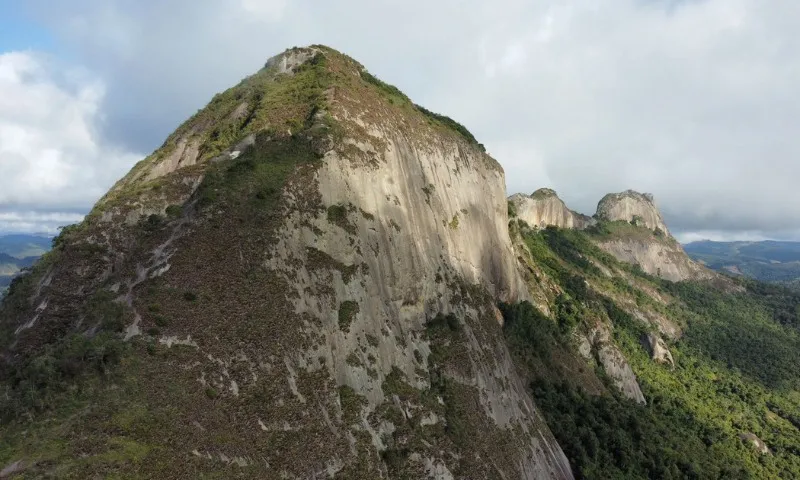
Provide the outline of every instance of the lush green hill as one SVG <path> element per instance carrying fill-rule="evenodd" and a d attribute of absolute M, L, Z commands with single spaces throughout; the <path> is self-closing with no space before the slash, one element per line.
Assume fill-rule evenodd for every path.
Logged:
<path fill-rule="evenodd" d="M 687 244 L 683 247 L 690 256 L 715 270 L 746 276 L 767 282 L 780 283 L 792 283 L 800 278 L 800 242 L 770 241 L 748 242 L 727 242 L 699 241 Z"/>

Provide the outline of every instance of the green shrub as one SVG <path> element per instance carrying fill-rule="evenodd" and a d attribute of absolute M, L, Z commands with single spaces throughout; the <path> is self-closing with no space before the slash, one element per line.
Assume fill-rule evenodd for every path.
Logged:
<path fill-rule="evenodd" d="M 340 227 L 341 228 L 351 234 L 355 234 L 357 231 L 356 226 L 350 222 L 348 215 L 349 211 L 353 208 L 352 205 L 337 204 L 329 206 L 327 210 L 327 218 L 329 222 Z"/>
<path fill-rule="evenodd" d="M 509 201 L 507 203 L 507 209 L 508 217 L 509 219 L 513 218 L 517 216 L 517 213 L 516 208 L 513 202 Z"/>
<path fill-rule="evenodd" d="M 139 221 L 140 227 L 147 233 L 153 233 L 161 229 L 165 224 L 165 218 L 160 215 L 156 214 L 152 214 Z"/>
<path fill-rule="evenodd" d="M 39 354 L 15 363 L 0 364 L 0 371 L 8 382 L 8 387 L 0 401 L 0 418 L 4 421 L 24 415 L 30 415 L 47 411 L 59 404 L 59 400 L 79 386 L 86 375 L 98 374 L 104 377 L 120 362 L 127 346 L 117 334 L 109 332 L 102 332 L 92 336 L 74 333 L 61 338 L 56 343 L 49 345 Z"/>
<path fill-rule="evenodd" d="M 498 305 L 504 320 L 504 329 L 508 336 L 523 344 L 529 345 L 542 356 L 546 356 L 549 352 L 552 344 L 559 335 L 554 322 L 548 318 L 528 301 L 512 304 L 502 303 Z"/>
<path fill-rule="evenodd" d="M 443 330 L 447 329 L 453 332 L 457 332 L 460 328 L 460 323 L 457 317 L 453 312 L 446 315 L 439 313 L 427 322 L 427 328 L 433 330 Z"/>
<path fill-rule="evenodd" d="M 66 245 L 82 228 L 82 224 L 73 224 L 59 227 L 60 233 L 52 239 L 52 246 L 53 250 L 63 250 Z"/>
<path fill-rule="evenodd" d="M 374 85 L 382 92 L 387 95 L 390 100 L 395 98 L 401 101 L 397 103 L 410 103 L 410 101 L 406 95 L 396 87 L 385 82 L 384 82 L 365 70 L 361 70 L 360 74 L 362 79 L 368 83 Z"/>
<path fill-rule="evenodd" d="M 115 296 L 112 292 L 105 290 L 98 290 L 88 301 L 85 308 L 88 321 L 90 325 L 99 325 L 100 331 L 115 332 L 121 332 L 125 326 L 125 308 L 123 304 L 116 301 Z"/>
<path fill-rule="evenodd" d="M 349 333 L 349 328 L 356 315 L 358 314 L 360 309 L 358 303 L 354 301 L 349 300 L 341 303 L 338 312 L 338 321 L 340 329 L 345 333 Z"/>
<path fill-rule="evenodd" d="M 174 204 L 176 205 L 170 205 L 166 207 L 165 214 L 170 218 L 175 218 L 179 217 L 182 213 L 182 206 L 180 205 Z"/>
<path fill-rule="evenodd" d="M 457 132 L 469 142 L 477 146 L 480 150 L 485 152 L 485 147 L 476 140 L 476 139 L 466 127 L 452 119 L 443 115 L 435 113 L 419 105 L 414 104 L 414 107 L 424 115 L 433 121 Z"/>
<path fill-rule="evenodd" d="M 166 327 L 169 323 L 169 322 L 165 316 L 158 314 L 157 314 L 153 316 L 154 323 L 159 327 Z"/>

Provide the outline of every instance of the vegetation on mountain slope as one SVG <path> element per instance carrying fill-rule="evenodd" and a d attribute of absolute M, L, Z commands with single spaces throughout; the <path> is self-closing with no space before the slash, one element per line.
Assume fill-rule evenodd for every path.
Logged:
<path fill-rule="evenodd" d="M 101 211 L 126 199 L 138 200 L 142 186 L 149 192 L 161 182 L 143 180 L 108 195 L 83 224 L 68 228 L 53 242 L 56 247 L 30 273 L 14 281 L 0 311 L 1 343 L 5 352 L 15 351 L 0 362 L 0 375 L 4 380 L 0 411 L 4 433 L 0 451 L 0 465 L 22 458 L 35 465 L 34 475 L 54 475 L 64 478 L 86 478 L 93 472 L 138 471 L 140 476 L 154 478 L 180 467 L 185 472 L 201 472 L 203 459 L 185 459 L 177 464 L 168 452 L 170 447 L 184 448 L 187 438 L 197 438 L 197 432 L 173 431 L 171 439 L 163 439 L 163 432 L 175 428 L 175 415 L 192 416 L 204 408 L 209 430 L 216 435 L 235 435 L 235 422 L 212 415 L 213 405 L 222 401 L 218 386 L 209 383 L 194 414 L 188 412 L 183 398 L 202 387 L 189 375 L 180 379 L 169 374 L 171 364 L 185 360 L 192 346 L 167 346 L 159 341 L 177 319 L 185 319 L 188 311 L 196 322 L 204 315 L 218 315 L 225 304 L 215 297 L 222 292 L 238 293 L 230 301 L 249 305 L 248 292 L 259 285 L 258 268 L 249 270 L 247 279 L 224 270 L 229 258 L 223 242 L 238 239 L 255 250 L 240 253 L 256 258 L 281 218 L 278 211 L 282 190 L 288 179 L 307 175 L 319 157 L 314 150 L 314 124 L 303 125 L 310 113 L 309 95 L 322 95 L 322 89 L 310 89 L 307 84 L 322 84 L 325 73 L 317 63 L 310 70 L 268 85 L 247 82 L 212 102 L 212 112 L 229 96 L 257 95 L 263 86 L 266 118 L 284 124 L 296 120 L 304 130 L 276 141 L 268 141 L 269 133 L 259 133 L 254 146 L 240 157 L 204 165 L 205 177 L 191 200 L 168 214 L 152 214 L 133 225 L 116 224 L 111 235 L 102 233 L 109 227 L 99 220 Z M 188 215 L 211 218 L 198 236 L 206 240 L 192 250 L 186 249 L 186 260 L 199 257 L 212 272 L 198 266 L 195 279 L 168 286 L 157 278 L 146 278 L 141 284 L 118 285 L 127 278 L 136 278 L 141 261 L 179 232 Z M 50 280 L 49 291 L 71 292 L 59 301 L 61 316 L 30 322 L 30 328 L 20 328 L 21 318 L 31 318 L 29 300 Z M 127 261 L 115 267 L 113 275 L 98 282 L 92 278 L 93 269 L 111 263 L 111 249 Z M 139 313 L 142 335 L 123 343 L 122 329 L 133 322 L 134 311 Z M 234 330 L 242 342 L 259 331 L 243 320 Z M 129 306 L 117 296 L 128 289 L 133 293 L 134 302 Z M 111 240 L 111 245 L 86 241 L 101 235 Z M 67 285 L 83 285 L 84 291 L 76 293 Z M 58 266 L 58 274 L 50 279 L 52 266 Z M 221 209 L 237 214 L 219 217 Z M 142 470 L 141 461 L 146 455 L 149 463 Z M 214 154 L 212 137 L 208 152 Z M 129 418 L 118 417 L 125 411 Z"/>
<path fill-rule="evenodd" d="M 0 430 L 0 469 L 21 459 L 26 478 L 251 478 L 329 476 L 348 479 L 419 478 L 431 468 L 461 477 L 494 478 L 499 472 L 544 471 L 551 467 L 535 462 L 544 449 L 561 453 L 525 396 L 504 395 L 492 407 L 510 427 L 501 426 L 488 415 L 484 390 L 469 383 L 482 375 L 497 383 L 492 392 L 511 392 L 512 375 L 495 314 L 494 301 L 483 286 L 468 285 L 441 260 L 435 288 L 446 314 L 429 316 L 429 305 L 407 293 L 399 302 L 387 297 L 385 309 L 393 315 L 364 334 L 366 300 L 357 295 L 359 285 L 387 280 L 370 278 L 360 250 L 385 248 L 400 235 L 398 227 L 349 203 L 323 204 L 317 180 L 326 152 L 337 161 L 375 169 L 379 140 L 371 140 L 363 125 L 384 128 L 416 147 L 448 145 L 446 161 L 466 172 L 465 159 L 483 162 L 479 171 L 499 183 L 503 177 L 482 167 L 500 168 L 458 128 L 410 103 L 388 102 L 384 91 L 360 76 L 363 66 L 321 46 L 326 55 L 274 78 L 264 71 L 213 100 L 111 190 L 82 224 L 64 229 L 42 261 L 11 285 L 11 294 L 0 307 Z M 172 171 L 159 168 L 185 141 L 197 144 L 198 157 Z M 303 234 L 304 248 L 291 250 L 285 272 L 277 271 L 276 259 L 297 234 Z M 351 387 L 332 372 L 347 374 L 350 384 L 379 383 L 381 396 Z M 345 260 L 335 259 L 323 249 L 338 241 L 349 250 Z M 405 372 L 395 368 L 382 380 L 386 364 L 406 361 Z M 238 151 L 231 146 L 252 135 L 252 145 Z M 305 311 L 296 307 L 299 299 L 314 304 Z M 367 243 L 377 229 L 385 241 Z M 359 148 L 366 139 L 375 149 Z M 300 218 L 302 228 L 286 221 Z"/>
<path fill-rule="evenodd" d="M 520 364 L 528 366 L 532 393 L 580 478 L 797 478 L 800 474 L 800 386 L 798 297 L 785 289 L 747 282 L 742 289 L 722 289 L 710 283 L 687 282 L 671 283 L 643 274 L 637 267 L 619 263 L 596 248 L 586 233 L 551 228 L 537 233 L 522 229 L 531 254 L 563 293 L 578 304 L 579 323 L 571 327 L 557 308 L 554 322 L 529 304 L 502 306 L 507 337 Z M 564 366 L 581 362 L 572 330 L 597 317 L 607 317 L 613 325 L 613 336 L 634 369 L 648 403 L 643 407 L 621 397 L 604 377 L 603 369 L 586 364 L 579 376 Z M 683 336 L 669 343 L 676 365 L 674 369 L 652 361 L 641 340 L 654 327 L 629 315 L 626 298 L 633 299 L 639 310 L 654 309 L 652 291 L 672 300 L 658 310 L 684 329 Z M 739 436 L 751 432 L 767 443 L 769 454 L 761 454 Z M 615 274 L 609 279 L 596 265 Z M 605 383 L 605 388 L 597 388 L 597 381 Z"/>
<path fill-rule="evenodd" d="M 432 472 L 462 478 L 496 478 L 503 468 L 519 466 L 514 452 L 548 427 L 517 423 L 502 429 L 485 414 L 491 408 L 500 416 L 526 408 L 522 401 L 487 400 L 474 379 L 498 381 L 497 391 L 509 392 L 516 375 L 499 362 L 507 347 L 579 478 L 797 478 L 800 474 L 799 296 L 782 288 L 739 281 L 669 283 L 646 274 L 638 266 L 619 262 L 594 243 L 612 236 L 662 242 L 658 231 L 645 232 L 628 222 L 603 222 L 586 232 L 549 228 L 536 232 L 515 221 L 510 226 L 529 262 L 531 287 L 547 299 L 547 304 L 500 304 L 506 345 L 494 343 L 499 329 L 491 295 L 482 287 L 469 284 L 442 268 L 436 279 L 438 297 L 423 305 L 412 295 L 387 298 L 386 309 L 403 313 L 401 326 L 369 318 L 376 330 L 364 333 L 365 301 L 354 296 L 336 297 L 334 286 L 351 296 L 360 282 L 383 280 L 366 277 L 367 263 L 336 259 L 321 249 L 338 237 L 350 252 L 385 246 L 362 243 L 357 232 L 396 231 L 388 222 L 347 202 L 324 206 L 313 180 L 323 164 L 320 156 L 332 147 L 346 161 L 376 169 L 380 142 L 371 139 L 363 123 L 421 143 L 427 138 L 457 142 L 458 149 L 482 150 L 468 131 L 450 119 L 426 111 L 346 57 L 322 46 L 292 52 L 310 56 L 310 60 L 277 77 L 275 63 L 214 99 L 114 188 L 82 224 L 65 229 L 31 273 L 17 278 L 0 309 L 0 468 L 23 458 L 26 478 L 220 478 L 316 475 L 343 478 L 419 478 Z M 642 406 L 622 396 L 595 351 L 582 356 L 583 340 L 606 327 L 636 375 L 648 404 Z M 335 361 L 349 365 L 339 373 L 366 382 L 379 378 L 382 399 L 374 411 L 365 408 L 374 400 L 330 375 Z M 293 251 L 288 267 L 301 293 L 269 266 L 293 236 L 307 236 L 303 249 Z M 197 147 L 197 162 L 156 177 L 153 168 L 192 141 Z M 642 342 L 649 335 L 665 335 L 675 365 L 654 362 Z M 350 351 L 326 356 L 324 336 L 353 339 Z M 321 299 L 322 313 L 298 312 L 296 300 Z M 380 378 L 375 354 L 391 348 L 389 373 Z M 445 233 L 463 231 L 470 217 L 447 217 Z M 412 354 L 411 375 L 396 367 L 407 347 Z M 451 312 L 428 315 L 443 298 L 452 298 Z M 742 435 L 757 435 L 770 452 L 761 454 Z M 281 233 L 289 217 L 302 218 L 304 228 Z M 299 351 L 312 352 L 301 359 L 309 368 L 297 369 L 289 359 Z M 433 191 L 427 186 L 416 200 L 430 206 Z M 252 134 L 252 146 L 239 152 L 232 147 Z M 488 155 L 481 156 L 490 168 L 499 168 Z"/>

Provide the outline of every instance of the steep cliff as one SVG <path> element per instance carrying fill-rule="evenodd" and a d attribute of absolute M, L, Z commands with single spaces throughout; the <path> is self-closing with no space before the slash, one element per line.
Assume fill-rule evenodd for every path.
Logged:
<path fill-rule="evenodd" d="M 628 190 L 624 192 L 608 194 L 599 201 L 594 218 L 571 211 L 552 189 L 540 189 L 530 196 L 516 194 L 509 197 L 509 211 L 534 228 L 555 227 L 573 229 L 587 229 L 602 248 L 622 261 L 638 265 L 647 273 L 673 281 L 713 278 L 713 273 L 690 259 L 670 233 L 651 195 Z"/>
<path fill-rule="evenodd" d="M 710 278 L 714 275 L 701 265 L 691 260 L 680 245 L 669 232 L 651 194 L 644 194 L 630 190 L 624 192 L 608 194 L 599 201 L 595 217 L 605 223 L 597 230 L 601 234 L 598 240 L 601 247 L 622 261 L 638 265 L 647 273 L 673 281 Z"/>
<path fill-rule="evenodd" d="M 15 282 L 0 313 L 6 395 L 2 403 L 9 463 L 37 475 L 83 478 L 113 474 L 158 478 L 197 478 L 208 474 L 269 478 L 572 478 L 569 463 L 536 409 L 504 342 L 496 300 L 512 302 L 531 298 L 508 235 L 503 171 L 461 124 L 417 106 L 395 88 L 373 77 L 357 62 L 325 46 L 290 50 L 268 61 L 263 69 L 220 95 L 173 133 L 161 148 L 141 162 L 104 197 L 81 225 L 66 230 L 32 273 Z M 24 439 L 33 430 L 35 442 Z"/>
<path fill-rule="evenodd" d="M 549 226 L 555 226 L 561 228 L 575 228 L 582 229 L 594 224 L 594 220 L 590 217 L 570 211 L 553 189 L 541 188 L 529 196 L 521 194 L 512 195 L 509 200 L 517 217 L 533 227 L 542 228 Z"/>
<path fill-rule="evenodd" d="M 666 239 L 657 237 L 645 238 L 638 236 L 630 238 L 619 237 L 607 237 L 599 242 L 600 246 L 620 260 L 626 262 L 640 266 L 646 273 L 672 281 L 680 281 L 690 279 L 712 278 L 713 274 L 701 265 L 691 260 L 685 253 L 678 242 L 673 239 Z"/>
<path fill-rule="evenodd" d="M 627 190 L 623 192 L 608 194 L 601 199 L 597 206 L 596 217 L 606 221 L 623 221 L 655 231 L 659 230 L 666 236 L 671 236 L 655 203 L 652 195 L 631 190 Z"/>
<path fill-rule="evenodd" d="M 599 201 L 595 217 L 602 222 L 595 231 L 600 246 L 620 260 L 638 265 L 647 273 L 673 281 L 692 279 L 707 279 L 713 277 L 713 273 L 689 258 L 679 243 L 670 233 L 651 195 L 628 190 L 624 192 L 608 194 Z"/>

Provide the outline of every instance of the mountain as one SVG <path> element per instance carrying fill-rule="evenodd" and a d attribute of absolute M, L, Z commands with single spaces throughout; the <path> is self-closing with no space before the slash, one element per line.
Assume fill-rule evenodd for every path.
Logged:
<path fill-rule="evenodd" d="M 44 235 L 14 234 L 0 235 L 0 252 L 16 258 L 20 258 L 39 257 L 48 251 L 51 247 L 52 238 Z"/>
<path fill-rule="evenodd" d="M 17 277 L 0 308 L 0 476 L 19 474 L 29 478 L 331 478 L 533 479 L 548 478 L 796 478 L 800 473 L 800 295 L 777 286 L 719 275 L 690 260 L 667 230 L 651 196 L 628 191 L 603 198 L 593 219 L 570 212 L 551 190 L 506 199 L 504 171 L 462 124 L 419 106 L 352 59 L 325 46 L 291 49 L 267 61 L 263 69 L 217 96 L 118 182 L 80 224 L 64 229 L 30 273 Z"/>
<path fill-rule="evenodd" d="M 595 223 L 593 218 L 575 212 L 567 208 L 564 202 L 559 198 L 554 190 L 546 188 L 536 190 L 530 195 L 516 194 L 509 197 L 510 214 L 516 216 L 525 221 L 532 227 L 543 228 L 547 226 L 556 226 L 562 228 L 585 228 Z"/>
<path fill-rule="evenodd" d="M 375 78 L 359 63 L 325 46 L 289 50 L 269 60 L 263 69 L 220 95 L 175 131 L 158 150 L 138 164 L 101 199 L 83 223 L 63 230 L 52 251 L 11 289 L 0 314 L 3 330 L 2 378 L 13 379 L 3 402 L 4 435 L 10 443 L 0 461 L 18 462 L 34 475 L 83 478 L 116 474 L 155 478 L 194 478 L 211 475 L 269 478 L 421 478 L 573 478 L 568 462 L 537 410 L 505 344 L 496 300 L 515 302 L 530 297 L 515 260 L 507 227 L 504 171 L 462 125 L 416 105 L 395 88 Z"/>
<path fill-rule="evenodd" d="M 686 252 L 694 259 L 712 269 L 738 275 L 744 275 L 761 281 L 777 283 L 793 284 L 800 280 L 800 242 L 774 241 L 740 242 L 717 242 L 705 240 L 694 242 L 684 245 Z"/>
<path fill-rule="evenodd" d="M 591 229 L 531 228 L 524 220 L 510 218 L 512 239 L 524 252 L 531 283 L 546 293 L 541 304 L 501 305 L 505 321 L 504 328 L 514 361 L 526 371 L 536 402 L 579 478 L 798 478 L 800 470 L 800 358 L 800 294 L 777 286 L 709 274 L 675 283 L 646 273 L 639 265 L 620 260 L 603 248 L 608 234 Z M 646 226 L 629 226 L 626 233 L 644 239 Z"/>
<path fill-rule="evenodd" d="M 23 269 L 32 266 L 35 261 L 50 248 L 51 239 L 47 237 L 35 235 L 5 235 L 0 237 L 0 299 L 2 298 L 14 277 Z"/>
<path fill-rule="evenodd" d="M 711 278 L 711 273 L 690 259 L 677 241 L 669 232 L 652 196 L 631 190 L 606 195 L 599 201 L 596 212 L 591 218 L 568 209 L 564 203 L 552 189 L 539 189 L 530 196 L 516 194 L 509 197 L 509 213 L 515 215 L 529 226 L 540 229 L 550 226 L 572 229 L 584 229 L 596 235 L 601 248 L 622 261 L 637 265 L 647 273 L 674 281 Z"/>

